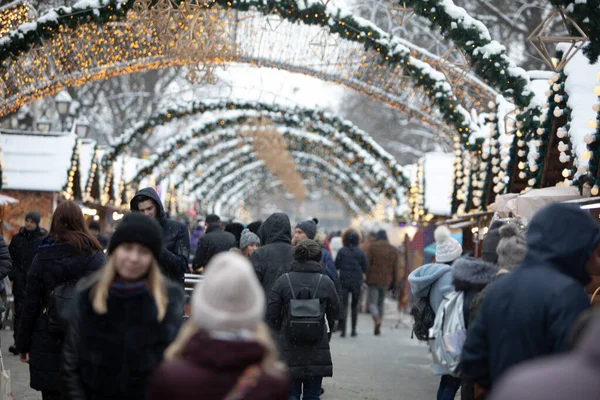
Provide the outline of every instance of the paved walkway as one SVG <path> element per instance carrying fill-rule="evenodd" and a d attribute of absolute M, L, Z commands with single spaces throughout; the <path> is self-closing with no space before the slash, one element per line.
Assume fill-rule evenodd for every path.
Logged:
<path fill-rule="evenodd" d="M 360 314 L 357 338 L 342 338 L 336 333 L 331 342 L 334 365 L 334 377 L 325 379 L 324 384 L 326 392 L 322 400 L 434 400 L 437 389 L 438 378 L 432 375 L 430 365 L 431 361 L 427 347 L 414 339 L 410 340 L 410 330 L 405 327 L 395 328 L 400 317 L 394 310 L 396 304 L 390 301 L 387 305 L 388 313 L 383 325 L 382 337 L 373 337 L 372 322 L 368 315 Z M 27 365 L 20 363 L 17 357 L 7 352 L 12 340 L 12 331 L 4 331 L 0 333 L 5 366 L 11 371 L 14 400 L 41 400 L 41 393 L 29 389 L 29 374 Z M 409 318 L 403 315 L 403 321 L 409 322 Z"/>

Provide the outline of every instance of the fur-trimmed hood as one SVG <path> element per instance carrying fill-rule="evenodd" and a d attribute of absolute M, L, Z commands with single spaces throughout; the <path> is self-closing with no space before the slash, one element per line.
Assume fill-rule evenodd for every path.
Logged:
<path fill-rule="evenodd" d="M 495 279 L 499 268 L 495 265 L 480 259 L 470 258 L 458 258 L 453 264 L 453 273 L 452 271 L 453 284 L 457 291 L 480 290 Z"/>
<path fill-rule="evenodd" d="M 357 246 L 361 243 L 362 239 L 362 235 L 361 235 L 360 231 L 354 228 L 350 227 L 345 230 L 342 234 L 342 241 L 344 246 L 346 247 L 353 246 Z"/>

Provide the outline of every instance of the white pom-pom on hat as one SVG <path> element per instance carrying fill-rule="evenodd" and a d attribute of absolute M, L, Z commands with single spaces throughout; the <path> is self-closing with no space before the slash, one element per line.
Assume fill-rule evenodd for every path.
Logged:
<path fill-rule="evenodd" d="M 441 242 L 446 240 L 451 237 L 451 233 L 448 227 L 446 226 L 439 226 L 435 231 L 434 233 L 434 237 L 436 242 Z"/>

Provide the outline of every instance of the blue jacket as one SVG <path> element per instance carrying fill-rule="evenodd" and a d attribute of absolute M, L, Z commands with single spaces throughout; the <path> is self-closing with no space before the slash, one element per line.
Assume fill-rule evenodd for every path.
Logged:
<path fill-rule="evenodd" d="M 569 335 L 575 321 L 591 305 L 584 289 L 591 279 L 585 268 L 594 248 L 600 243 L 600 230 L 598 225 L 588 213 L 573 205 L 551 204 L 538 212 L 532 220 L 527 233 L 528 253 L 524 261 L 514 272 L 492 284 L 470 329 L 463 349 L 461 365 L 464 379 L 468 382 L 475 382 L 487 389 L 492 387 L 509 368 L 524 361 L 567 350 Z"/>
<path fill-rule="evenodd" d="M 324 248 L 321 249 L 322 257 L 321 262 L 323 265 L 325 269 L 325 273 L 334 283 L 336 282 L 338 277 L 337 274 L 334 262 L 329 252 Z"/>
<path fill-rule="evenodd" d="M 344 247 L 338 253 L 335 262 L 336 269 L 340 270 L 340 279 L 341 287 L 346 288 L 360 288 L 363 282 L 363 275 L 367 270 L 367 260 L 365 254 L 358 246 L 359 240 L 359 236 L 357 232 L 353 230 L 350 230 L 343 235 L 344 243 Z"/>

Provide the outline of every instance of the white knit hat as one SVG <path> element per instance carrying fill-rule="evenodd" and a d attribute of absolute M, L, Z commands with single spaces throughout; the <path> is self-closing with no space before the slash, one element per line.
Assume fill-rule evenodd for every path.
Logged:
<path fill-rule="evenodd" d="M 437 262 L 444 263 L 452 262 L 453 261 L 460 257 L 463 251 L 460 243 L 456 239 L 452 238 L 450 230 L 445 226 L 440 226 L 435 230 L 434 235 L 436 243 L 436 252 L 435 257 Z"/>
<path fill-rule="evenodd" d="M 241 255 L 231 252 L 225 252 L 217 255 L 210 261 L 206 269 L 204 281 L 197 284 L 192 298 L 191 319 L 197 326 L 206 331 L 233 331 L 245 329 L 254 331 L 263 319 L 265 312 L 265 297 L 264 292 L 249 261 Z"/>

